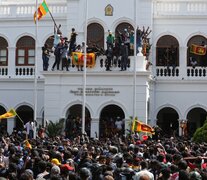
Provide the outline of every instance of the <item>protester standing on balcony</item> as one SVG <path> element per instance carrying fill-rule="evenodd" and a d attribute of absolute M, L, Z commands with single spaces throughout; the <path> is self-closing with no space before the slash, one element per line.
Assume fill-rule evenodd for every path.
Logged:
<path fill-rule="evenodd" d="M 112 71 L 110 69 L 112 61 L 113 61 L 113 49 L 111 45 L 110 44 L 106 51 L 106 58 L 107 56 L 106 63 L 106 71 Z"/>
<path fill-rule="evenodd" d="M 62 37 L 62 33 L 60 29 L 61 25 L 60 24 L 57 28 L 57 30 L 55 26 L 54 27 L 54 40 L 53 44 L 54 48 L 55 61 L 52 67 L 52 72 L 57 64 L 57 70 L 59 70 L 60 58 L 61 41 Z"/>
<path fill-rule="evenodd" d="M 107 37 L 106 43 L 107 45 L 107 49 L 108 49 L 110 45 L 113 49 L 115 40 L 114 36 L 113 36 L 111 31 L 110 30 L 108 31 L 109 33 Z"/>
<path fill-rule="evenodd" d="M 52 51 L 50 49 L 49 51 L 48 44 L 45 44 L 42 48 L 42 53 L 43 67 L 43 71 L 47 71 L 48 69 L 49 64 L 49 60 L 50 54 L 48 54 Z"/>
<path fill-rule="evenodd" d="M 54 40 L 53 45 L 55 49 L 58 44 L 59 44 L 62 37 L 62 32 L 60 30 L 61 25 L 59 25 L 56 31 L 56 27 L 54 25 Z"/>
<path fill-rule="evenodd" d="M 62 67 L 62 71 L 64 67 L 66 67 L 66 71 L 69 71 L 69 67 L 68 56 L 68 46 L 69 48 L 67 38 L 65 38 L 63 44 L 63 46 L 61 50 L 61 55 Z"/>
<path fill-rule="evenodd" d="M 62 44 L 61 42 L 59 43 L 58 44 L 55 48 L 54 53 L 55 57 L 55 61 L 52 67 L 52 72 L 57 64 L 57 70 L 59 70 L 60 60 L 61 57 L 59 56 L 61 56 L 60 51 L 61 50 L 63 45 Z"/>
<path fill-rule="evenodd" d="M 69 52 L 70 54 L 75 51 L 76 45 L 76 36 L 79 35 L 75 32 L 75 28 L 72 28 L 71 37 L 70 35 L 70 39 L 69 43 L 70 41 Z"/>
<path fill-rule="evenodd" d="M 123 43 L 122 43 L 120 48 L 121 58 L 121 71 L 126 71 L 127 67 L 128 53 L 128 46 Z"/>
<path fill-rule="evenodd" d="M 128 30 L 129 29 L 124 29 L 123 38 L 124 36 L 124 43 L 127 47 L 128 49 L 128 53 L 130 53 L 130 34 Z"/>

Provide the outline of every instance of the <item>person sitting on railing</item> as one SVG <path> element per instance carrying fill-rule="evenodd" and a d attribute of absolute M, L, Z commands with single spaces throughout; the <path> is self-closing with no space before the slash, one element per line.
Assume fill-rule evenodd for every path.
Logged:
<path fill-rule="evenodd" d="M 196 68 L 197 63 L 196 59 L 192 57 L 188 58 L 190 59 L 190 64 L 194 70 L 195 66 Z"/>

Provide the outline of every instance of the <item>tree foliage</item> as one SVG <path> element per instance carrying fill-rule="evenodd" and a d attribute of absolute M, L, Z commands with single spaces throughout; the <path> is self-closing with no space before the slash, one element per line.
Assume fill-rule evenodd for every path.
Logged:
<path fill-rule="evenodd" d="M 52 122 L 51 120 L 46 128 L 46 132 L 47 136 L 51 138 L 57 136 L 61 135 L 61 134 L 63 130 L 65 119 L 61 119 L 57 122 Z"/>
<path fill-rule="evenodd" d="M 205 142 L 207 142 L 207 120 L 205 120 L 204 125 L 196 130 L 196 131 L 193 136 L 193 141 L 200 143 Z"/>

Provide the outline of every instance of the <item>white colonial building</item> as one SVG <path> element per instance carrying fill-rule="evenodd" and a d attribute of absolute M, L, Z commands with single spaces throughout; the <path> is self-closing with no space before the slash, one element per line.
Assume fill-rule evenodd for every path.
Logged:
<path fill-rule="evenodd" d="M 201 45 L 201 43 L 207 44 L 207 0 L 135 0 L 114 0 L 104 0 L 100 1 L 94 0 L 46 0 L 50 10 L 57 24 L 61 24 L 61 30 L 64 37 L 69 37 L 73 26 L 78 34 L 77 39 L 78 44 L 84 41 L 85 30 L 87 26 L 87 44 L 94 43 L 106 49 L 106 38 L 110 29 L 116 37 L 117 32 L 129 27 L 148 27 L 152 32 L 149 36 L 151 45 L 149 60 L 142 55 L 130 56 L 127 71 L 120 71 L 120 63 L 113 64 L 112 71 L 105 71 L 105 56 L 97 56 L 95 68 L 87 68 L 86 79 L 86 126 L 93 138 L 96 132 L 100 137 L 107 122 L 118 117 L 124 120 L 126 129 L 131 116 L 137 116 L 141 121 L 153 125 L 158 124 L 166 134 L 175 130 L 179 134 L 180 124 L 184 119 L 188 124 L 188 132 L 192 135 L 196 128 L 200 127 L 206 119 L 207 111 L 207 56 L 191 54 L 190 49 L 192 44 Z M 49 62 L 50 66 L 48 71 L 42 71 L 42 54 L 41 47 L 46 43 L 52 43 L 50 38 L 54 33 L 54 24 L 49 13 L 39 21 L 37 30 L 33 19 L 35 0 L 0 0 L 0 114 L 4 113 L 13 107 L 25 123 L 36 114 L 36 118 L 39 124 L 44 124 L 46 120 L 58 121 L 61 117 L 66 119 L 71 116 L 81 116 L 83 96 L 82 96 L 84 73 L 71 64 L 70 71 L 51 71 L 51 67 L 55 58 L 52 54 Z M 18 117 L 14 119 L 2 120 L 1 125 L 6 128 L 10 134 L 14 127 L 22 129 L 22 124 Z M 148 61 L 153 64 L 146 71 L 146 65 Z M 196 64 L 193 68 L 191 59 L 195 60 Z M 37 57 L 35 57 L 35 46 L 37 46 Z M 88 1 L 88 10 L 85 8 Z M 38 0 L 39 5 L 43 0 Z"/>

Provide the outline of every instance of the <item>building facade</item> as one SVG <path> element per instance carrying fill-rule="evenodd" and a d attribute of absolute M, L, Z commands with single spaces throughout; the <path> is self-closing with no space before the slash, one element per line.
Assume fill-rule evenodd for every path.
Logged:
<path fill-rule="evenodd" d="M 50 0 L 46 1 L 57 25 L 61 24 L 61 30 L 64 37 L 70 37 L 71 29 L 75 27 L 77 34 L 77 44 L 81 44 L 84 40 L 87 27 L 87 44 L 97 44 L 101 47 L 106 49 L 106 38 L 109 30 L 116 36 L 118 32 L 128 27 L 132 29 L 145 27 L 152 31 L 149 36 L 151 46 L 149 58 L 141 54 L 134 57 L 131 53 L 126 71 L 120 71 L 120 63 L 113 64 L 110 71 L 106 71 L 105 64 L 105 56 L 97 56 L 95 68 L 87 68 L 86 79 L 86 127 L 91 136 L 102 136 L 109 125 L 107 122 L 114 121 L 119 117 L 123 120 L 126 130 L 132 116 L 137 116 L 141 121 L 153 125 L 159 125 L 165 133 L 174 132 L 181 135 L 181 122 L 187 122 L 188 132 L 192 135 L 196 128 L 200 127 L 206 119 L 207 103 L 206 67 L 207 63 L 206 55 L 194 54 L 191 49 L 192 44 L 203 46 L 207 44 L 206 34 L 207 24 L 206 19 L 207 2 L 203 0 L 137 0 L 101 1 L 97 4 L 96 0 Z M 0 92 L 0 113 L 2 114 L 11 108 L 15 109 L 24 122 L 35 116 L 39 124 L 44 124 L 46 120 L 56 121 L 61 118 L 67 119 L 71 116 L 81 117 L 83 97 L 83 72 L 77 70 L 72 63 L 68 71 L 50 71 L 55 58 L 52 54 L 49 61 L 49 71 L 42 71 L 42 53 L 41 48 L 45 43 L 49 43 L 54 33 L 54 23 L 49 14 L 39 21 L 37 29 L 33 19 L 35 1 L 13 1 L 0 0 L 0 14 Z M 1 121 L 2 127 L 7 127 L 7 131 L 11 134 L 13 127 L 22 128 L 22 122 L 17 118 Z M 152 65 L 146 69 L 146 65 L 151 61 Z M 37 47 L 37 53 L 34 52 Z"/>

